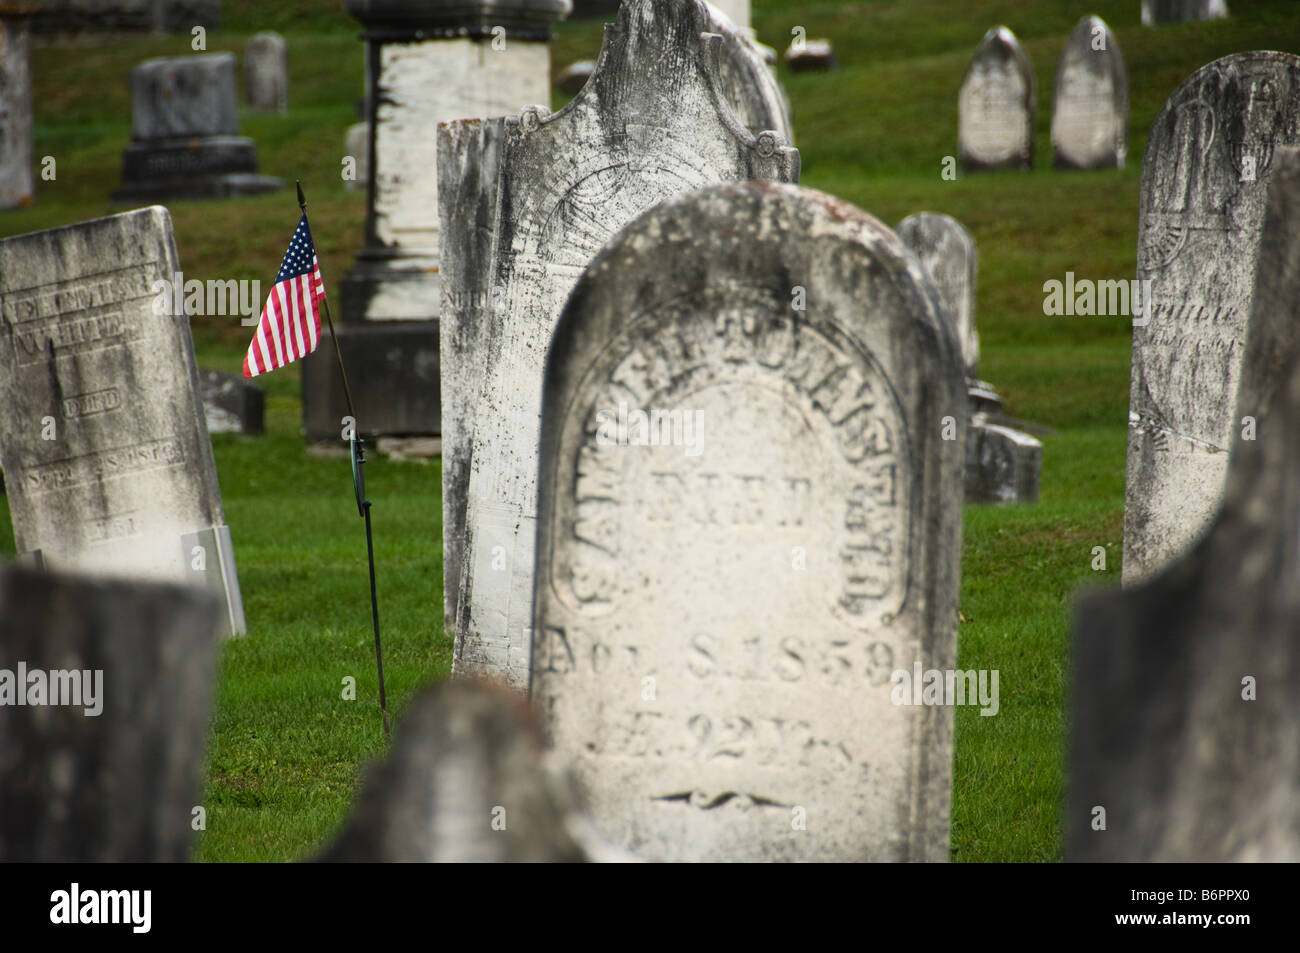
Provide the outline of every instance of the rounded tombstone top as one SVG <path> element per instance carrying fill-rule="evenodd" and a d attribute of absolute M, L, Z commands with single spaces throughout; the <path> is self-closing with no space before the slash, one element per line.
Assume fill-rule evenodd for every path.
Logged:
<path fill-rule="evenodd" d="M 550 40 L 553 22 L 566 18 L 572 10 L 572 0 L 430 0 L 347 0 L 346 7 L 349 14 L 366 26 L 365 39 L 383 41 L 492 36 L 494 28 L 503 27 L 508 38 L 530 40 Z"/>

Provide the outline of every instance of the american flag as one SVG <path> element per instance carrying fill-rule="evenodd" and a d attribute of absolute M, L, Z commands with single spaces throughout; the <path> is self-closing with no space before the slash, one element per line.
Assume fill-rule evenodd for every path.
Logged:
<path fill-rule="evenodd" d="M 262 313 L 256 334 L 248 349 L 242 372 L 247 379 L 284 366 L 314 351 L 318 344 L 320 333 L 320 303 L 325 299 L 325 289 L 305 212 L 296 229 Z"/>

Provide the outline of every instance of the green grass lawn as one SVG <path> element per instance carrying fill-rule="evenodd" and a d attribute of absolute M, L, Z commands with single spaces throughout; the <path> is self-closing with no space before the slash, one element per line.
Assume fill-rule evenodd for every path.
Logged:
<path fill-rule="evenodd" d="M 1000 671 L 1001 712 L 988 719 L 969 706 L 957 710 L 952 846 L 954 860 L 1060 860 L 1070 609 L 1080 587 L 1117 585 L 1120 564 L 1130 337 L 1124 319 L 1044 317 L 1042 282 L 1071 272 L 1098 280 L 1134 277 L 1140 162 L 1148 128 L 1167 96 L 1196 68 L 1222 55 L 1258 48 L 1300 52 L 1300 19 L 1291 0 L 1234 0 L 1232 20 L 1143 29 L 1136 0 L 878 0 L 863 2 L 754 0 L 754 21 L 760 40 L 783 50 L 795 25 L 834 41 L 842 69 L 834 74 L 781 75 L 792 100 L 805 185 L 840 195 L 891 225 L 924 208 L 953 214 L 973 232 L 981 252 L 977 323 L 982 345 L 980 375 L 1000 389 L 1010 414 L 1047 426 L 1040 503 L 965 508 L 959 666 Z M 363 763 L 383 753 L 369 612 L 364 525 L 355 513 L 347 461 L 307 457 L 299 430 L 298 369 L 294 366 L 261 379 L 267 388 L 267 434 L 261 438 L 213 437 L 227 520 L 232 529 L 250 634 L 224 647 L 203 800 L 209 814 L 196 852 L 200 860 L 290 860 L 308 857 L 330 839 L 348 808 Z M 290 40 L 290 115 L 242 115 L 241 131 L 257 140 L 263 173 L 303 181 L 311 204 L 313 233 L 331 290 L 363 242 L 365 201 L 340 179 L 343 137 L 362 89 L 362 45 L 340 2 L 227 0 L 224 31 L 208 35 L 207 51 L 241 51 L 252 32 L 274 27 Z M 56 180 L 38 182 L 34 207 L 0 214 L 0 237 L 107 215 L 131 127 L 127 72 L 140 59 L 192 53 L 188 36 L 143 38 L 104 47 L 38 47 L 33 51 L 37 158 L 55 156 Z M 442 627 L 440 474 L 438 466 L 373 459 L 366 467 L 373 511 L 389 705 L 398 715 L 419 685 L 448 674 L 452 647 Z M 1109 22 L 1127 59 L 1132 99 L 1131 160 L 1123 171 L 1052 172 L 1049 132 L 1055 62 L 1075 21 L 1094 12 Z M 957 89 L 982 33 L 999 22 L 1010 26 L 1023 41 L 1039 77 L 1035 172 L 941 179 L 942 159 L 956 153 Z M 291 189 L 277 194 L 220 203 L 170 203 L 185 278 L 259 278 L 269 288 L 298 215 Z M 235 318 L 197 318 L 192 326 L 201 365 L 237 371 L 249 333 Z M 553 49 L 554 72 L 599 50 L 600 20 L 562 24 Z M 9 519 L 0 519 L 0 553 L 15 551 Z M 356 677 L 358 701 L 341 698 L 344 676 Z M 1106 571 L 1092 570 L 1095 546 L 1106 547 Z"/>

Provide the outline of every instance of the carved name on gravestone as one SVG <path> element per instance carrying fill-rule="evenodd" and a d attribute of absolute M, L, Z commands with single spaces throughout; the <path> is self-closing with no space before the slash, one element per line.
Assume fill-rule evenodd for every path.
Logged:
<path fill-rule="evenodd" d="M 181 862 L 189 859 L 215 680 L 216 642 L 223 612 L 217 599 L 202 590 L 138 582 L 100 581 L 0 565 L 0 862 Z"/>
<path fill-rule="evenodd" d="M 0 209 L 19 208 L 30 205 L 33 197 L 32 162 L 33 158 L 32 105 L 30 70 L 30 42 L 26 14 L 35 8 L 29 5 L 15 6 L 0 4 Z"/>
<path fill-rule="evenodd" d="M 393 749 L 384 761 L 371 767 L 364 787 L 344 829 L 319 860 L 327 862 L 572 862 L 588 860 L 567 779 L 551 771 L 544 760 L 540 732 L 523 696 L 480 685 L 466 678 L 427 687 L 412 703 L 397 728 Z"/>
<path fill-rule="evenodd" d="M 1056 166 L 1087 169 L 1123 167 L 1128 147 L 1128 81 L 1122 53 L 1110 29 L 1099 17 L 1089 16 L 1080 20 L 1073 31 L 1061 58 L 1056 76 L 1051 135 Z"/>
<path fill-rule="evenodd" d="M 1230 14 L 1225 0 L 1141 0 L 1141 21 L 1143 25 L 1148 26 L 1164 23 L 1227 18 Z"/>
<path fill-rule="evenodd" d="M 257 34 L 249 40 L 245 50 L 245 95 L 250 107 L 257 110 L 287 112 L 287 46 L 283 37 L 277 33 L 268 31 Z"/>
<path fill-rule="evenodd" d="M 112 198 L 122 202 L 153 201 L 168 198 L 208 198 L 261 193 L 274 190 L 283 184 L 277 179 L 258 175 L 255 143 L 238 133 L 234 54 L 223 53 L 147 60 L 131 70 L 133 121 L 132 143 L 123 154 L 123 182 Z"/>
<path fill-rule="evenodd" d="M 968 170 L 1031 169 L 1033 162 L 1033 120 L 1036 102 L 1036 82 L 1032 65 L 1012 32 L 1005 27 L 999 26 L 988 31 L 978 47 L 965 76 L 959 95 L 959 146 L 962 165 Z"/>
<path fill-rule="evenodd" d="M 1173 94 L 1154 122 L 1143 161 L 1138 239 L 1138 279 L 1152 282 L 1148 314 L 1134 321 L 1125 515 L 1123 578 L 1126 584 L 1147 576 L 1185 549 L 1203 530 L 1220 501 L 1232 435 L 1241 424 L 1233 416 L 1255 275 L 1267 187 L 1276 148 L 1300 143 L 1300 56 L 1254 51 L 1222 58 L 1194 73 Z"/>
<path fill-rule="evenodd" d="M 1300 725 L 1293 688 L 1300 673 L 1300 538 L 1295 530 L 1300 523 L 1300 385 L 1295 312 L 1300 286 L 1300 152 L 1276 148 L 1237 414 L 1255 418 L 1254 432 L 1235 435 L 1223 507 L 1206 536 L 1155 577 L 1119 593 L 1097 593 L 1080 602 L 1076 614 L 1069 825 L 1069 859 L 1091 861 L 1300 862 Z M 1105 830 L 1097 829 L 1097 808 L 1104 809 Z"/>
<path fill-rule="evenodd" d="M 727 102 L 718 64 L 727 47 L 742 51 L 735 34 L 699 0 L 628 0 L 607 30 L 598 69 L 576 98 L 554 116 L 539 106 L 516 118 L 446 124 L 440 128 L 438 166 L 443 179 L 443 317 L 441 327 L 444 463 L 444 575 L 448 617 L 456 632 L 455 672 L 488 671 L 518 686 L 527 684 L 542 362 L 563 303 L 583 269 L 607 239 L 640 212 L 663 199 L 722 181 L 798 179 L 798 152 L 784 144 L 780 104 L 774 98 L 754 99 L 750 122 L 771 121 L 770 130 L 754 136 L 739 122 Z M 761 60 L 749 61 L 755 82 L 770 75 Z"/>
<path fill-rule="evenodd" d="M 157 307 L 159 284 L 180 272 L 168 210 L 156 207 L 0 241 L 0 446 L 3 450 L 6 486 L 18 553 L 51 568 L 193 583 L 218 590 L 226 607 L 227 632 L 243 632 L 244 620 L 229 531 L 224 524 L 219 486 L 198 388 L 188 317 Z"/>
<path fill-rule="evenodd" d="M 893 703 L 891 679 L 896 670 L 949 669 L 955 662 L 965 393 L 959 348 L 917 261 L 886 226 L 831 196 L 791 186 L 752 182 L 706 189 L 659 206 L 629 225 L 593 261 L 567 303 L 547 361 L 544 393 L 532 690 L 551 744 L 573 764 L 595 824 L 613 842 L 648 860 L 946 860 L 954 709 Z M 958 440 L 943 441 L 939 420 L 958 417 Z"/>

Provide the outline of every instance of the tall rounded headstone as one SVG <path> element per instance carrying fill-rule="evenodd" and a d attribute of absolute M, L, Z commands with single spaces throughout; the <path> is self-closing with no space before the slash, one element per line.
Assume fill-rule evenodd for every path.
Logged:
<path fill-rule="evenodd" d="M 543 394 L 532 688 L 550 742 L 573 766 L 596 827 L 614 843 L 647 860 L 946 861 L 948 857 L 953 707 L 895 703 L 895 672 L 953 668 L 961 530 L 962 437 L 944 441 L 939 420 L 951 414 L 963 430 L 965 398 L 960 350 L 917 261 L 885 225 L 829 195 L 788 185 L 749 182 L 709 188 L 657 206 L 629 225 L 593 260 L 565 307 L 547 359 Z"/>
<path fill-rule="evenodd" d="M 29 17 L 37 8 L 33 5 L 0 2 L 0 210 L 30 206 L 33 199 L 33 125 L 30 56 Z"/>
<path fill-rule="evenodd" d="M 1143 162 L 1138 237 L 1138 279 L 1151 285 L 1145 314 L 1134 320 L 1125 514 L 1123 578 L 1126 584 L 1149 575 L 1187 548 L 1201 534 L 1220 502 L 1232 437 L 1244 425 L 1234 414 L 1259 254 L 1259 242 L 1273 157 L 1278 147 L 1300 143 L 1300 57 L 1277 52 L 1249 52 L 1222 58 L 1193 73 L 1172 95 L 1153 123 Z"/>
<path fill-rule="evenodd" d="M 253 110 L 287 112 L 287 88 L 288 82 L 286 42 L 280 34 L 268 31 L 257 34 L 249 40 L 245 50 L 245 93 L 247 102 Z"/>
<path fill-rule="evenodd" d="M 1034 116 L 1036 104 L 1036 82 L 1032 65 L 1012 32 L 1000 25 L 988 31 L 978 47 L 965 76 L 959 95 L 959 147 L 962 166 L 968 170 L 1031 169 L 1033 164 L 1034 144 Z"/>
<path fill-rule="evenodd" d="M 1123 56 L 1112 32 L 1099 17 L 1089 16 L 1080 20 L 1073 31 L 1061 58 L 1056 75 L 1051 132 L 1055 166 L 1088 169 L 1123 167 L 1128 149 L 1128 82 Z"/>
<path fill-rule="evenodd" d="M 899 238 L 917 255 L 939 294 L 944 311 L 952 319 L 954 332 L 960 345 L 967 377 L 974 378 L 977 370 L 979 345 L 975 324 L 975 314 L 978 255 L 974 240 L 968 230 L 955 219 L 942 213 L 922 212 L 907 217 L 895 228 Z"/>

